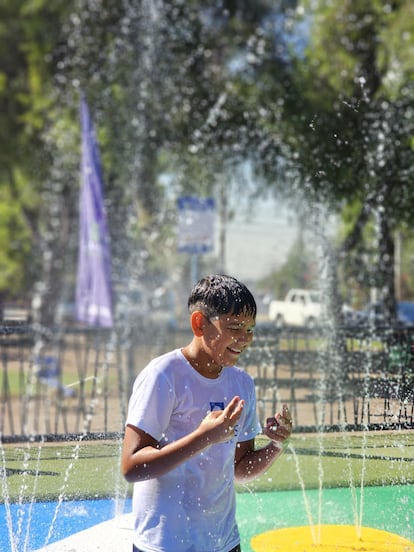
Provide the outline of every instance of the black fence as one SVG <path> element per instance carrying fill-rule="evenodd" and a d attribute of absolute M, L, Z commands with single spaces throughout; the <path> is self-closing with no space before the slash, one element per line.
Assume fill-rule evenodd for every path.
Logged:
<path fill-rule="evenodd" d="M 55 439 L 108 437 L 122 432 L 130 390 L 135 376 L 151 358 L 172 348 L 185 345 L 191 337 L 187 332 L 150 328 L 136 329 L 128 334 L 73 327 L 58 331 L 17 325 L 0 327 L 1 385 L 0 431 L 2 442 L 32 439 Z M 414 338 L 411 330 L 405 328 L 343 329 L 333 332 L 326 328 L 280 330 L 270 327 L 259 327 L 253 344 L 241 359 L 242 366 L 254 377 L 256 383 L 258 412 L 262 423 L 285 403 L 289 405 L 294 417 L 296 431 L 379 429 L 399 427 L 412 428 L 414 412 Z"/>
<path fill-rule="evenodd" d="M 289 405 L 294 417 L 296 431 L 381 429 L 397 427 L 413 427 L 414 365 L 414 335 L 409 328 L 341 328 L 333 332 L 328 327 L 311 330 L 293 329 L 277 332 L 270 327 L 259 332 L 253 345 L 242 359 L 242 363 L 255 379 L 259 412 L 261 420 L 281 409 L 283 402 Z"/>

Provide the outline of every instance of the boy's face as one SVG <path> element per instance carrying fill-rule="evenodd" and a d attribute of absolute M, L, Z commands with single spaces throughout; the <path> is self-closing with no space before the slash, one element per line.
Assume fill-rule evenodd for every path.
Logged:
<path fill-rule="evenodd" d="M 207 320 L 206 316 L 203 334 L 206 351 L 211 357 L 214 362 L 221 366 L 227 366 L 235 364 L 243 351 L 251 344 L 253 338 L 255 325 L 255 320 L 252 316 L 242 314 L 238 315 L 224 314 Z"/>

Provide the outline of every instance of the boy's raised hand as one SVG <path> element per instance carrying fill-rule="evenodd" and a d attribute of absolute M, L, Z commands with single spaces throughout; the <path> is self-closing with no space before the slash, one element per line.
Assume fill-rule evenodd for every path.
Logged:
<path fill-rule="evenodd" d="M 292 417 L 287 405 L 283 405 L 282 413 L 276 413 L 273 417 L 266 419 L 266 425 L 263 430 L 264 434 L 268 437 L 275 443 L 282 443 L 287 440 L 290 436 L 292 431 Z"/>
<path fill-rule="evenodd" d="M 242 413 L 244 405 L 244 400 L 242 400 L 236 395 L 223 410 L 216 410 L 209 412 L 200 424 L 199 429 L 203 431 L 212 444 L 229 441 L 234 435 L 234 428 Z"/>

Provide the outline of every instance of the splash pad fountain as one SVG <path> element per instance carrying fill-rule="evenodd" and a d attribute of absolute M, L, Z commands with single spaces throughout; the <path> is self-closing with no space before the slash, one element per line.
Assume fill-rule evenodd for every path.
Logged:
<path fill-rule="evenodd" d="M 410 512 L 414 503 L 414 493 L 405 476 L 392 478 L 389 484 L 399 492 L 392 496 L 380 495 L 386 490 L 385 483 L 368 477 L 369 465 L 375 458 L 383 463 L 383 470 L 393 470 L 395 458 L 387 452 L 394 447 L 410 448 L 410 433 L 404 433 L 403 427 L 412 427 L 412 404 L 408 418 L 399 418 L 399 412 L 409 405 L 407 399 L 394 402 L 394 411 L 389 404 L 387 395 L 383 403 L 383 424 L 374 424 L 380 393 L 364 397 L 370 405 L 358 406 L 358 393 L 352 397 L 355 422 L 358 411 L 362 417 L 359 424 L 346 424 L 350 396 L 347 396 L 346 385 L 339 389 L 340 393 L 330 406 L 339 414 L 333 426 L 325 425 L 329 414 L 327 406 L 332 399 L 327 396 L 329 386 L 325 380 L 326 370 L 322 370 L 322 380 L 311 386 L 319 393 L 314 398 L 318 408 L 313 429 L 315 437 L 314 460 L 311 468 L 303 460 L 302 454 L 310 455 L 301 449 L 300 441 L 289 447 L 285 454 L 289 455 L 301 494 L 296 497 L 296 509 L 302 504 L 302 518 L 294 515 L 289 507 L 278 509 L 274 517 L 276 529 L 255 530 L 251 537 L 251 547 L 254 552 L 263 552 L 288 550 L 293 552 L 332 551 L 340 550 L 382 552 L 387 550 L 414 551 L 414 529 Z M 304 351 L 304 365 L 290 366 L 288 373 L 291 378 L 290 389 L 283 391 L 283 366 L 279 366 L 278 373 L 270 365 L 286 362 L 286 357 L 267 350 L 261 358 L 262 366 L 257 378 L 260 410 L 260 399 L 278 403 L 285 402 L 296 395 L 297 419 L 311 418 L 313 413 L 303 396 L 303 382 L 298 381 L 306 370 L 311 378 L 315 375 L 305 359 L 312 352 Z M 387 424 L 393 418 L 398 421 L 393 438 L 381 453 L 371 440 L 374 436 L 369 430 L 393 427 Z M 364 386 L 378 385 L 373 364 L 374 355 L 365 359 L 373 371 L 363 367 Z M 267 500 L 262 516 L 272 511 L 273 503 L 286 501 L 283 493 L 272 494 L 272 500 Z M 341 468 L 332 464 L 326 465 L 324 459 L 330 457 L 342 458 L 343 464 Z M 340 481 L 332 483 L 330 471 L 338 472 L 339 468 L 341 472 Z M 305 484 L 303 477 L 310 468 L 316 476 Z M 361 464 L 358 470 L 351 466 L 353 459 L 359 457 Z M 269 393 L 272 382 L 279 382 L 279 388 L 274 397 L 274 389 Z M 414 459 L 409 453 L 403 461 L 407 468 Z M 402 518 L 402 525 L 389 523 L 391 517 Z M 299 432 L 306 432 L 310 429 L 304 426 L 297 428 Z M 330 436 L 337 442 L 334 446 L 328 444 Z M 347 357 L 348 363 L 353 366 L 352 354 Z M 267 390 L 260 387 L 265 384 L 264 376 L 267 380 Z M 358 386 L 355 378 L 351 385 Z"/>
<path fill-rule="evenodd" d="M 245 368 L 257 377 L 259 411 L 265 416 L 268 409 L 273 410 L 273 403 L 291 402 L 301 433 L 294 436 L 277 471 L 265 476 L 258 486 L 238 490 L 238 518 L 244 552 L 292 550 L 296 541 L 299 551 L 334 550 L 382 552 L 386 550 L 401 552 L 411 552 L 414 529 L 410 513 L 413 507 L 412 476 L 411 472 L 413 440 L 403 421 L 384 431 L 351 431 L 363 429 L 361 425 L 333 426 L 337 431 L 317 434 L 312 418 L 314 403 L 320 401 L 320 397 L 304 397 L 300 375 L 305 369 L 313 390 L 320 387 L 311 378 L 316 375 L 310 347 L 314 338 L 308 331 L 309 347 L 305 353 L 292 344 L 298 336 L 291 332 L 280 333 L 277 340 L 271 333 L 262 334 L 259 330 L 256 343 L 245 360 Z M 21 510 L 26 499 L 33 512 L 45 481 L 62 472 L 63 478 L 57 488 L 58 503 L 51 507 L 54 511 L 47 534 L 33 549 L 25 530 L 35 534 L 40 524 L 19 514 L 18 519 L 10 520 L 11 534 L 16 536 L 16 542 L 7 552 L 30 552 L 39 548 L 45 552 L 87 552 L 104 549 L 108 552 L 130 551 L 131 521 L 127 513 L 116 515 L 115 498 L 112 519 L 104 522 L 95 516 L 99 510 L 99 500 L 91 503 L 92 510 L 87 510 L 88 497 L 79 503 L 81 496 L 95 494 L 93 483 L 97 477 L 113 478 L 110 494 L 116 486 L 114 475 L 119 469 L 116 452 L 110 467 L 95 467 L 93 472 L 87 471 L 80 490 L 76 473 L 90 457 L 95 465 L 100 466 L 96 445 L 87 446 L 87 434 L 59 453 L 58 443 L 51 448 L 46 441 L 27 443 L 23 448 L 24 456 L 20 462 L 2 461 L 8 476 L 2 479 L 3 497 L 9 494 L 8 480 L 12 485 L 17 466 L 21 473 L 20 490 L 16 493 L 22 497 Z M 94 526 L 77 534 L 66 536 L 58 532 L 59 516 L 75 515 L 78 510 L 88 511 Z M 37 483 L 27 496 L 26 488 L 36 473 Z M 71 499 L 76 499 L 79 505 L 69 515 Z M 375 414 L 374 407 L 378 397 L 371 397 L 371 417 Z M 92 417 L 92 431 L 99 416 L 97 409 Z M 287 373 L 298 385 L 294 387 L 286 382 Z M 63 469 L 61 463 L 65 454 L 67 458 Z M 321 404 L 317 404 L 320 419 Z M 275 388 L 275 378 L 280 386 Z M 359 399 L 355 395 L 352 404 Z M 386 418 L 380 426 L 386 426 Z M 332 407 L 337 410 L 338 402 Z"/>

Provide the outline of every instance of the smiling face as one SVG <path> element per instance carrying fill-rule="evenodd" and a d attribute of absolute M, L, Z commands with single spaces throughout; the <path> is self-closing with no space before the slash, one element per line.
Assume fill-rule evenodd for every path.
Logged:
<path fill-rule="evenodd" d="M 255 325 L 255 318 L 250 315 L 242 314 L 237 315 L 229 314 L 224 314 L 208 319 L 203 315 L 204 320 L 203 329 L 203 335 L 202 339 L 204 352 L 208 355 L 213 363 L 221 367 L 227 366 L 235 364 L 242 353 L 251 343 L 253 338 Z"/>
<path fill-rule="evenodd" d="M 188 306 L 194 338 L 190 344 L 182 349 L 184 355 L 193 367 L 202 375 L 212 378 L 219 376 L 223 367 L 235 364 L 242 353 L 250 344 L 253 338 L 257 308 L 253 295 L 243 283 L 232 277 L 219 274 L 206 276 L 197 282 L 191 291 L 188 301 Z"/>

